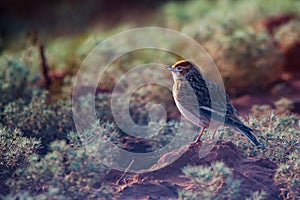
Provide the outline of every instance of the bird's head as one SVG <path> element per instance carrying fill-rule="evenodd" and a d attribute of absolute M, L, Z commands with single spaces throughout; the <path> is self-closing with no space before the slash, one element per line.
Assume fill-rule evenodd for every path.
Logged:
<path fill-rule="evenodd" d="M 167 66 L 166 69 L 170 70 L 172 73 L 174 80 L 177 79 L 183 79 L 189 72 L 193 70 L 197 70 L 197 66 L 196 66 L 191 62 L 187 60 L 182 60 L 177 62 L 171 66 Z"/>

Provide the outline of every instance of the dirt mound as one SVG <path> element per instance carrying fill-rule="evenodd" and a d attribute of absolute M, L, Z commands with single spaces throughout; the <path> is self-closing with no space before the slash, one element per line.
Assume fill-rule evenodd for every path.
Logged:
<path fill-rule="evenodd" d="M 213 144 L 209 141 L 203 141 L 205 142 L 192 145 L 186 146 L 168 153 L 161 158 L 153 168 L 158 167 L 166 162 L 174 156 L 183 151 L 185 151 L 177 160 L 168 166 L 152 172 L 141 174 L 136 174 L 126 173 L 115 170 L 111 170 L 107 177 L 107 181 L 111 183 L 115 191 L 117 199 L 177 199 L 178 195 L 178 190 L 183 189 L 190 190 L 194 188 L 194 186 L 188 179 L 183 176 L 182 168 L 188 165 L 200 165 L 209 166 L 211 162 L 222 161 L 233 171 L 233 178 L 237 179 L 241 181 L 241 194 L 244 196 L 250 196 L 254 191 L 261 190 L 265 190 L 269 195 L 268 199 L 278 199 L 279 189 L 274 185 L 273 178 L 277 165 L 269 160 L 263 159 L 246 158 L 241 150 L 238 149 L 233 143 L 229 142 L 219 141 L 211 148 Z M 198 154 L 206 150 L 210 150 L 207 155 L 200 159 Z"/>

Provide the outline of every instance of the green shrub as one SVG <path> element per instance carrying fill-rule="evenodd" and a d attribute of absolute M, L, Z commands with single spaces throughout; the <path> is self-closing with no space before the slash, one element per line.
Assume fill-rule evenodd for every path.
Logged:
<path fill-rule="evenodd" d="M 66 139 L 66 135 L 70 130 L 74 130 L 74 124 L 72 116 L 71 107 L 70 102 L 66 101 L 59 101 L 51 104 L 47 104 L 47 97 L 45 92 L 40 93 L 38 92 L 34 92 L 29 103 L 21 99 L 12 102 L 6 105 L 2 114 L 3 117 L 0 121 L 3 124 L 12 129 L 18 128 L 23 132 L 25 136 L 38 138 L 41 138 L 41 142 L 45 150 L 47 149 L 49 144 L 53 141 L 59 139 Z"/>
<path fill-rule="evenodd" d="M 300 131 L 299 126 L 300 124 L 299 119 L 296 115 L 292 114 L 284 115 L 277 115 L 271 112 L 267 118 L 261 117 L 257 119 L 250 118 L 254 123 L 260 125 L 256 127 L 261 131 L 259 137 L 261 142 L 266 149 L 259 151 L 261 156 L 269 158 L 270 160 L 283 162 L 287 160 L 288 156 L 293 153 L 300 153 L 300 149 L 298 147 L 300 143 Z"/>
<path fill-rule="evenodd" d="M 78 102 L 80 102 L 74 105 L 79 106 L 74 108 L 76 110 L 82 112 L 82 115 L 85 115 L 86 112 L 86 119 L 82 119 L 82 120 L 86 120 L 87 123 L 94 119 L 90 117 L 91 109 L 95 109 L 96 114 L 97 118 L 101 120 L 102 121 L 113 122 L 113 118 L 111 108 L 111 101 L 110 103 L 111 98 L 111 94 L 109 93 L 100 93 L 96 95 L 90 94 L 90 93 L 79 97 Z M 95 104 L 93 106 L 92 104 L 93 100 Z"/>
<path fill-rule="evenodd" d="M 97 118 L 101 121 L 114 122 L 114 117 L 112 113 L 111 104 L 111 93 L 100 93 L 96 95 L 96 96 L 89 93 L 89 94 L 84 95 L 79 97 L 78 100 L 79 103 L 76 104 L 75 110 L 80 111 L 81 115 L 85 115 L 86 117 L 87 118 L 81 120 L 86 120 L 86 124 L 87 123 L 91 122 L 94 118 L 91 117 L 92 110 L 90 109 L 95 109 L 96 114 L 95 112 Z M 140 120 L 144 122 L 147 118 L 147 116 L 148 112 L 146 111 L 145 104 L 134 100 L 130 102 L 129 108 L 131 113 L 131 115 L 136 122 Z M 93 100 L 95 104 L 93 106 L 92 104 Z"/>
<path fill-rule="evenodd" d="M 262 200 L 266 199 L 266 197 L 267 193 L 264 191 L 257 191 L 253 193 L 252 193 L 251 197 L 246 198 L 246 200 Z"/>
<path fill-rule="evenodd" d="M 284 199 L 299 199 L 300 197 L 300 158 L 299 153 L 292 153 L 288 156 L 288 160 L 285 162 L 280 164 L 276 171 L 276 173 L 274 177 L 275 183 L 280 186 L 281 193 L 281 197 Z"/>
<path fill-rule="evenodd" d="M 111 191 L 103 184 L 105 175 L 106 175 L 108 169 L 98 160 L 93 157 L 83 148 L 78 148 L 76 149 L 72 148 L 63 141 L 56 141 L 51 144 L 51 152 L 47 153 L 44 157 L 32 156 L 29 162 L 29 166 L 26 168 L 18 170 L 14 177 L 8 183 L 10 186 L 10 196 L 20 195 L 20 191 L 27 191 L 29 195 L 36 197 L 44 197 L 46 199 L 64 198 L 65 199 L 83 199 L 102 198 L 111 199 Z"/>
<path fill-rule="evenodd" d="M 171 142 L 171 140 L 175 137 L 175 133 L 176 134 L 185 134 L 183 133 L 177 133 L 180 131 L 181 127 L 180 128 L 180 123 L 176 121 L 170 121 L 166 123 L 161 122 L 159 125 L 162 128 L 158 129 L 153 126 L 153 130 L 155 130 L 154 135 L 153 133 L 152 137 L 147 138 L 151 146 L 151 150 L 150 148 L 149 151 L 155 151 L 162 148 Z M 176 137 L 179 137 L 184 140 L 185 138 L 186 137 L 181 137 L 178 135 L 176 135 Z M 151 127 L 151 124 L 149 124 L 149 127 Z M 186 142 L 188 141 L 183 141 Z"/>
<path fill-rule="evenodd" d="M 197 166 L 190 166 L 183 168 L 183 173 L 196 185 L 195 191 L 191 192 L 192 191 L 180 191 L 179 195 L 179 199 L 196 199 L 238 199 L 240 196 L 239 192 L 240 188 L 240 181 L 232 179 L 232 173 L 230 169 L 222 162 L 211 163 L 211 167 Z"/>
<path fill-rule="evenodd" d="M 0 60 L 0 91 L 1 95 L 0 108 L 0 123 L 5 126 L 7 126 L 10 130 L 19 129 L 23 132 L 24 136 L 30 137 L 34 137 L 41 140 L 43 147 L 42 151 L 45 152 L 51 142 L 57 139 L 65 139 L 68 132 L 74 129 L 74 125 L 71 110 L 71 104 L 67 101 L 49 102 L 51 100 L 47 97 L 47 93 L 39 89 L 36 85 L 36 79 L 24 63 L 31 63 L 27 61 L 22 61 L 19 59 L 9 59 L 4 56 L 2 56 Z"/>
<path fill-rule="evenodd" d="M 298 20 L 293 20 L 288 23 L 283 25 L 276 30 L 275 34 L 275 38 L 278 43 L 279 43 L 280 47 L 283 51 L 286 51 L 293 47 L 295 45 L 299 44 L 300 42 L 300 21 Z"/>
<path fill-rule="evenodd" d="M 1 96 L 0 107 L 0 111 L 2 111 L 4 106 L 7 104 L 20 98 L 27 99 L 29 98 L 31 94 L 31 90 L 34 82 L 34 79 L 30 73 L 29 69 L 18 59 L 10 58 L 6 58 L 5 56 L 1 56 L 3 57 L 0 57 L 0 92 Z"/>
<path fill-rule="evenodd" d="M 115 143 L 117 144 L 118 143 L 121 136 L 119 132 L 119 129 L 113 123 L 105 122 L 99 123 L 101 122 L 97 121 L 93 123 L 92 123 L 89 128 L 83 131 L 83 133 L 79 134 L 78 132 L 72 131 L 68 134 L 68 140 L 71 146 L 77 149 L 78 148 L 86 148 L 90 151 L 95 151 L 95 153 L 99 154 L 104 155 L 104 157 L 111 154 L 113 155 L 112 151 L 114 151 L 106 144 L 109 142 Z"/>
<path fill-rule="evenodd" d="M 36 153 L 37 149 L 39 148 L 40 142 L 33 138 L 28 138 L 23 136 L 22 132 L 16 129 L 14 131 L 10 131 L 4 127 L 0 126 L 0 181 L 6 180 L 8 178 L 19 168 L 24 168 L 28 166 L 29 158 L 32 154 Z"/>
<path fill-rule="evenodd" d="M 241 199 L 243 194 L 240 194 L 240 189 L 241 181 L 232 179 L 232 171 L 222 162 L 216 162 L 212 163 L 210 167 L 200 166 L 188 166 L 183 168 L 183 172 L 187 178 L 189 178 L 195 186 L 191 191 L 187 190 L 183 190 L 179 192 L 179 199 L 184 200 L 190 200 L 194 199 L 196 200 L 201 199 L 205 200 L 230 199 Z M 262 200 L 266 198 L 266 191 L 255 191 L 251 196 L 246 198 L 248 200 Z"/>
<path fill-rule="evenodd" d="M 212 42 L 205 45 L 215 61 L 221 73 L 226 86 L 231 93 L 240 93 L 251 90 L 266 89 L 270 83 L 279 79 L 281 70 L 280 65 L 283 61 L 283 56 L 275 46 L 271 38 L 265 33 L 260 32 L 258 33 L 247 29 L 245 30 L 233 30 L 232 34 L 228 36 L 224 36 L 219 39 L 216 39 Z"/>
<path fill-rule="evenodd" d="M 264 17 L 280 13 L 299 13 L 299 9 L 300 3 L 296 0 L 279 1 L 267 0 L 262 2 L 261 0 L 255 0 L 251 1 L 243 0 L 235 1 L 237 0 L 217 0 L 213 1 L 207 0 L 197 1 L 189 0 L 191 1 L 179 2 L 170 2 L 165 5 L 162 10 L 166 20 L 165 21 L 166 25 L 171 28 L 180 29 L 190 25 L 190 24 L 194 24 L 194 29 L 198 29 L 206 21 L 212 22 L 215 27 L 227 21 L 232 21 L 240 26 L 243 26 L 252 24 L 257 20 Z"/>

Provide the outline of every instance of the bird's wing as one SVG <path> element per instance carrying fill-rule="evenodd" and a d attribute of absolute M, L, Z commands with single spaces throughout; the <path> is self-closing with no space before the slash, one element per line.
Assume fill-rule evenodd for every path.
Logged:
<path fill-rule="evenodd" d="M 181 91 L 178 94 L 178 98 L 184 108 L 195 116 L 199 118 L 204 115 L 207 119 L 213 118 L 217 118 L 215 120 L 219 121 L 224 122 L 225 118 L 232 116 L 239 116 L 236 110 L 230 102 L 230 100 L 227 94 L 223 88 L 222 88 L 216 83 L 210 80 L 203 76 L 199 73 L 197 76 L 193 75 L 186 76 L 186 81 L 184 81 L 180 84 L 175 84 L 180 88 L 176 88 Z"/>
<path fill-rule="evenodd" d="M 228 113 L 220 112 L 219 111 L 212 108 L 211 108 L 204 106 L 200 106 L 200 107 L 199 111 L 201 115 L 207 117 L 205 118 L 210 118 L 220 122 L 223 123 L 228 124 L 234 127 L 239 127 L 243 125 L 243 124 L 240 120 L 237 115 L 233 114 L 234 115 L 229 115 Z"/>
<path fill-rule="evenodd" d="M 208 79 L 204 77 L 203 78 L 206 83 L 206 87 L 208 88 L 209 94 L 211 101 L 211 108 L 218 112 L 222 113 L 226 113 L 226 115 L 238 115 L 238 113 L 237 111 L 231 103 L 228 95 L 225 90 L 216 83 L 211 81 Z"/>
<path fill-rule="evenodd" d="M 201 115 L 202 115 L 208 118 L 212 118 L 217 121 L 221 122 L 225 122 L 226 116 L 226 114 L 222 112 L 220 112 L 218 111 L 205 106 L 200 106 L 200 110 L 199 108 Z"/>

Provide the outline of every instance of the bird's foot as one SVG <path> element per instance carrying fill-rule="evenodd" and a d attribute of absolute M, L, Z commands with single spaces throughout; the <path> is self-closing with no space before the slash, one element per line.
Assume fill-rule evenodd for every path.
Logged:
<path fill-rule="evenodd" d="M 189 143 L 189 145 L 194 145 L 201 144 L 203 142 L 200 140 L 196 140 L 194 141 Z"/>

